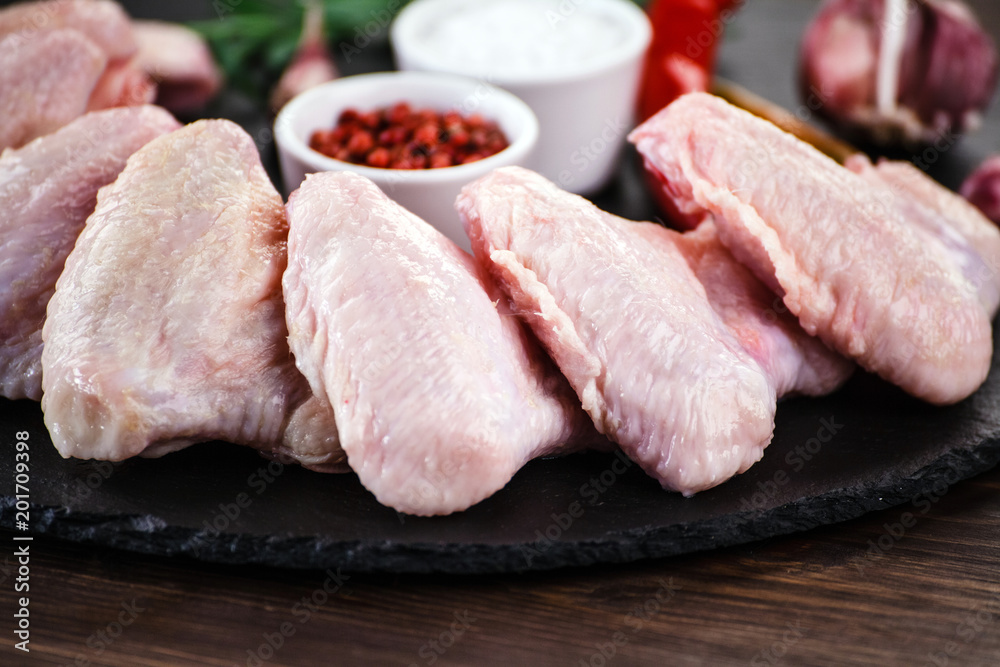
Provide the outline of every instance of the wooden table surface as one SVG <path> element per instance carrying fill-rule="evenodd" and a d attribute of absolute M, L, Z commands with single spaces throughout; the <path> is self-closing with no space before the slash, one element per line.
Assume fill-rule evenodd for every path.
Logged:
<path fill-rule="evenodd" d="M 956 485 L 925 512 L 921 503 L 886 510 L 846 523 L 760 543 L 678 558 L 546 573 L 470 577 L 374 576 L 335 572 L 293 572 L 253 567 L 218 566 L 108 551 L 36 538 L 31 548 L 31 661 L 19 662 L 8 630 L 0 648 L 0 664 L 111 665 L 575 665 L 644 664 L 691 665 L 1000 665 L 1000 468 Z M 0 578 L 0 604 L 8 629 L 14 604 L 12 560 L 5 560 Z"/>
<path fill-rule="evenodd" d="M 544 573 L 471 577 L 383 576 L 212 565 L 105 550 L 36 538 L 30 549 L 31 653 L 15 651 L 12 630 L 17 572 L 10 534 L 0 532 L 0 609 L 3 615 L 0 665 L 508 665 L 780 665 L 1000 665 L 1000 469 L 955 485 L 934 504 L 921 500 L 838 525 L 740 547 L 670 559 Z M 753 33 L 736 23 L 721 67 L 728 76 L 744 81 L 752 62 L 753 43 Z M 788 44 L 796 41 L 803 1 L 751 0 L 744 11 L 789 23 Z M 995 33 L 1000 24 L 996 0 L 978 0 L 973 3 Z M 786 104 L 792 93 L 761 91 Z M 790 17 L 778 9 L 781 4 L 796 8 Z"/>

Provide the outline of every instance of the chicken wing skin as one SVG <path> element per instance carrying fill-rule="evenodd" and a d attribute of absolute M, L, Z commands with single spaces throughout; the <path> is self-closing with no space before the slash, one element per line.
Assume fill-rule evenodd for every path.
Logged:
<path fill-rule="evenodd" d="M 686 215 L 712 213 L 721 239 L 733 254 L 779 295 L 807 332 L 819 337 L 832 348 L 920 398 L 933 403 L 948 404 L 962 400 L 983 384 L 993 355 L 990 318 L 975 287 L 941 246 L 927 243 L 896 204 L 895 194 L 884 185 L 851 172 L 805 143 L 769 123 L 710 95 L 698 93 L 683 96 L 635 130 L 629 137 L 649 165 L 662 176 L 665 191 Z"/>
<path fill-rule="evenodd" d="M 283 281 L 291 346 L 297 362 L 317 396 L 331 403 L 350 466 L 381 503 L 402 512 L 420 515 L 446 514 L 468 508 L 502 488 L 528 459 L 586 445 L 586 434 L 594 432 L 571 390 L 505 303 L 501 293 L 469 255 L 427 223 L 395 203 L 366 178 L 345 172 L 313 174 L 289 197 L 289 266 Z"/>
<path fill-rule="evenodd" d="M 41 332 L 47 305 L 66 260 L 96 203 L 98 190 L 116 179 L 130 155 L 154 138 L 177 129 L 180 125 L 167 111 L 156 107 L 143 106 L 88 113 L 53 134 L 38 138 L 20 149 L 4 151 L 0 156 L 0 209 L 6 213 L 0 219 L 0 395 L 13 399 L 27 398 L 41 400 Z"/>
<path fill-rule="evenodd" d="M 501 168 L 465 187 L 456 204 L 466 226 L 477 260 L 496 278 L 574 388 L 597 427 L 664 486 L 689 495 L 721 483 L 759 460 L 773 433 L 776 391 L 763 371 L 711 307 L 705 290 L 677 247 L 671 243 L 651 243 L 631 223 L 601 211 L 585 199 L 563 191 L 536 173 L 517 167 Z"/>
<path fill-rule="evenodd" d="M 329 468 L 342 456 L 331 414 L 313 402 L 305 379 L 296 370 L 288 347 L 280 280 L 287 263 L 287 222 L 282 199 L 267 177 L 252 139 L 234 123 L 221 120 L 199 121 L 149 143 L 132 156 L 117 181 L 99 191 L 97 206 L 69 257 L 49 304 L 43 332 L 43 412 L 53 442 L 63 456 L 119 460 L 136 455 L 156 456 L 201 441 L 219 439 L 293 457 L 312 467 Z"/>

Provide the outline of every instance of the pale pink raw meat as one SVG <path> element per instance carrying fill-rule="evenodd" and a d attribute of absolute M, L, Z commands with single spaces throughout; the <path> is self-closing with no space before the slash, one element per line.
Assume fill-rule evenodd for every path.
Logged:
<path fill-rule="evenodd" d="M 772 436 L 777 395 L 758 363 L 749 355 L 710 306 L 706 292 L 678 249 L 670 243 L 651 243 L 629 222 L 605 213 L 581 197 L 567 193 L 533 172 L 515 167 L 501 168 L 465 187 L 456 203 L 478 261 L 491 272 L 511 299 L 519 315 L 527 321 L 578 394 L 597 427 L 664 486 L 688 494 L 710 488 L 743 471 L 759 459 Z"/>
<path fill-rule="evenodd" d="M 895 204 L 908 222 L 920 233 L 925 235 L 926 243 L 940 245 L 963 274 L 977 289 L 982 304 L 991 318 L 996 313 L 1000 300 L 1000 230 L 977 208 L 964 198 L 941 185 L 909 162 L 881 160 L 874 167 L 865 155 L 858 154 L 847 161 L 845 166 L 863 177 L 887 185 L 895 196 Z"/>
<path fill-rule="evenodd" d="M 64 263 L 87 219 L 94 209 L 99 188 L 115 180 L 130 155 L 152 139 L 180 126 L 164 109 L 146 106 L 93 112 L 82 116 L 56 132 L 34 140 L 20 149 L 4 151 L 0 156 L 0 207 L 5 213 L 0 220 L 0 395 L 13 399 L 28 398 L 41 399 L 41 331 L 46 308 Z"/>
<path fill-rule="evenodd" d="M 341 446 L 332 408 L 327 401 L 310 394 L 308 399 L 294 409 L 285 428 L 280 445 L 274 447 L 264 453 L 275 458 L 292 459 L 304 467 L 319 472 L 350 472 L 346 456 Z"/>
<path fill-rule="evenodd" d="M 107 60 L 103 52 L 79 32 L 72 30 L 52 30 L 28 40 L 21 40 L 15 35 L 0 39 L 0 150 L 9 147 L 17 148 L 35 138 L 54 131 L 83 114 L 87 109 L 91 93 L 104 72 Z"/>
<path fill-rule="evenodd" d="M 123 106 L 132 106 L 153 103 L 157 96 L 158 89 L 156 84 L 144 70 L 140 68 L 135 59 L 123 61 L 114 61 L 108 64 L 104 72 L 92 91 L 88 103 L 88 111 Z"/>
<path fill-rule="evenodd" d="M 101 49 L 110 61 L 127 60 L 137 52 L 137 44 L 129 17 L 119 4 L 110 0 L 46 0 L 48 1 L 18 3 L 0 10 L 0 38 L 11 36 L 17 46 L 25 46 L 33 40 L 48 31 L 69 28 L 80 32 Z M 45 65 L 45 61 L 39 61 L 39 70 Z"/>
<path fill-rule="evenodd" d="M 63 456 L 119 460 L 140 454 L 153 457 L 204 440 L 220 439 L 274 453 L 286 453 L 313 467 L 329 467 L 343 454 L 335 444 L 335 426 L 311 400 L 307 381 L 296 370 L 288 347 L 280 280 L 286 265 L 287 224 L 282 200 L 266 176 L 252 138 L 229 120 L 199 121 L 152 141 L 133 155 L 117 180 L 99 192 L 97 206 L 69 257 L 49 304 L 43 332 L 43 412 L 53 442 Z M 303 435 L 301 426 L 311 424 L 314 430 Z M 301 418 L 292 413 L 298 408 L 309 412 Z"/>
<path fill-rule="evenodd" d="M 0 63 L 4 67 L 0 77 L 0 140 L 0 148 L 21 145 L 31 139 L 53 131 L 84 112 L 119 106 L 141 105 L 152 102 L 156 92 L 156 86 L 134 62 L 137 45 L 130 20 L 119 4 L 105 0 L 51 0 L 53 1 L 16 4 L 0 11 Z M 65 35 L 74 33 L 72 40 Z"/>
<path fill-rule="evenodd" d="M 157 90 L 156 102 L 175 112 L 193 111 L 201 108 L 218 92 L 222 83 L 222 76 L 214 61 L 211 51 L 201 36 L 183 25 L 159 21 L 134 21 L 133 26 L 136 39 L 139 45 L 139 51 L 135 59 L 136 66 L 147 73 L 156 82 Z"/>
<path fill-rule="evenodd" d="M 810 146 L 769 123 L 703 92 L 682 97 L 635 130 L 630 137 L 650 167 L 661 173 L 665 191 L 685 214 L 712 213 L 724 244 L 779 295 L 807 332 L 818 336 L 832 348 L 915 395 L 932 403 L 949 404 L 963 399 L 981 386 L 989 369 L 992 352 L 991 321 L 974 287 L 940 246 L 929 246 L 894 204 L 895 198 L 890 188 L 852 173 Z"/>
<path fill-rule="evenodd" d="M 652 223 L 634 223 L 634 228 L 653 243 L 673 243 L 683 255 L 705 289 L 710 305 L 747 352 L 758 362 L 779 397 L 799 395 L 822 396 L 835 391 L 853 374 L 854 364 L 828 348 L 822 341 L 806 333 L 777 296 L 754 276 L 749 269 L 737 261 L 719 239 L 714 222 L 710 217 L 694 230 L 681 234 Z"/>
<path fill-rule="evenodd" d="M 289 198 L 289 266 L 283 281 L 291 346 L 299 367 L 317 395 L 333 405 L 342 444 L 351 467 L 380 503 L 409 514 L 436 515 L 463 510 L 500 490 L 527 460 L 581 445 L 579 436 L 594 431 L 568 386 L 506 306 L 501 294 L 470 256 L 428 224 L 389 199 L 369 179 L 345 172 L 312 174 Z"/>

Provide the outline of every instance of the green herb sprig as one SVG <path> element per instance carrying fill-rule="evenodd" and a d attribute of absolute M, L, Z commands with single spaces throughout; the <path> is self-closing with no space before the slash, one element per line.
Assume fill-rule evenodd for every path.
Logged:
<path fill-rule="evenodd" d="M 228 84 L 257 101 L 263 101 L 287 64 L 291 61 L 300 38 L 305 8 L 303 3 L 284 0 L 214 0 L 212 6 L 219 18 L 194 22 L 187 24 L 206 38 L 220 67 L 226 75 Z M 326 41 L 334 54 L 339 51 L 333 45 L 354 39 L 356 30 L 374 22 L 381 26 L 404 6 L 407 0 L 322 0 Z"/>

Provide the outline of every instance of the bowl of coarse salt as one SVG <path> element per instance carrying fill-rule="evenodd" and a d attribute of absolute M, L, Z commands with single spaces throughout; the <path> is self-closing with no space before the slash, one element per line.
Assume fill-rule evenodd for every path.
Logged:
<path fill-rule="evenodd" d="M 416 0 L 405 7 L 392 24 L 390 37 L 399 70 L 439 71 L 470 76 L 512 92 L 530 106 L 539 120 L 539 141 L 530 166 L 565 189 L 585 195 L 601 189 L 615 173 L 618 157 L 633 123 L 635 105 L 644 57 L 653 34 L 646 14 L 630 0 Z"/>

